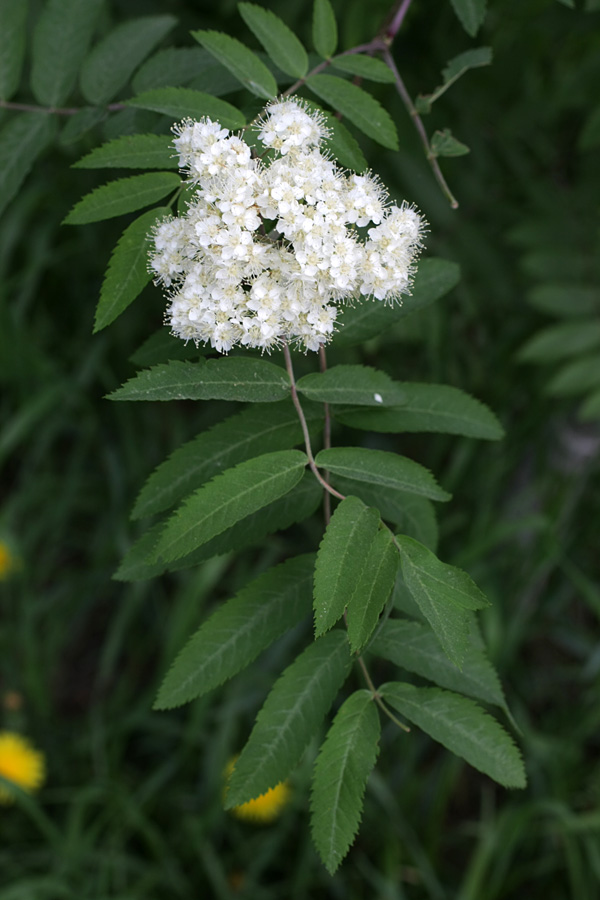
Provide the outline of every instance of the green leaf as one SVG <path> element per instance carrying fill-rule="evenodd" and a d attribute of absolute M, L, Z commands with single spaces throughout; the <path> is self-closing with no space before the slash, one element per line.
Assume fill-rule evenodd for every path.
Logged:
<path fill-rule="evenodd" d="M 375 507 L 383 519 L 397 526 L 397 530 L 414 538 L 435 552 L 438 538 L 438 530 L 434 505 L 426 498 L 398 491 L 391 492 L 385 486 L 356 482 L 336 475 L 335 486 L 343 494 L 352 494 L 358 497 L 369 506 Z"/>
<path fill-rule="evenodd" d="M 353 307 L 347 306 L 341 310 L 337 320 L 339 331 L 334 337 L 335 346 L 350 346 L 361 343 L 389 329 L 404 316 L 428 306 L 445 295 L 458 283 L 460 276 L 460 267 L 455 263 L 437 258 L 427 258 L 420 262 L 411 293 L 403 298 L 401 305 L 390 306 L 378 300 L 365 300 Z"/>
<path fill-rule="evenodd" d="M 9 100 L 17 90 L 20 83 L 25 51 L 26 28 L 28 11 L 28 0 L 0 0 L 0 20 L 2 24 L 0 31 L 0 100 Z"/>
<path fill-rule="evenodd" d="M 280 18 L 271 11 L 252 3 L 238 3 L 238 9 L 246 24 L 254 34 L 276 66 L 284 72 L 298 79 L 304 77 L 308 70 L 309 62 L 305 48 L 296 36 Z"/>
<path fill-rule="evenodd" d="M 158 208 L 143 214 L 125 229 L 111 256 L 101 289 L 99 302 L 97 307 L 94 328 L 94 334 L 111 323 L 132 303 L 150 281 L 152 276 L 148 270 L 149 233 L 156 221 L 169 213 L 169 208 Z"/>
<path fill-rule="evenodd" d="M 443 70 L 442 75 L 445 83 L 457 80 L 463 73 L 472 68 L 490 65 L 492 61 L 492 48 L 484 46 L 465 51 L 451 59 Z"/>
<path fill-rule="evenodd" d="M 171 15 L 140 17 L 118 25 L 96 45 L 82 67 L 80 83 L 82 93 L 88 102 L 99 105 L 107 104 L 125 86 L 137 68 L 156 46 L 177 24 L 177 20 Z"/>
<path fill-rule="evenodd" d="M 376 510 L 366 507 L 362 501 L 350 495 L 338 505 L 328 525 L 318 551 L 315 568 L 314 587 L 315 635 L 319 637 L 331 628 L 341 616 L 360 579 L 365 563 L 365 554 L 377 535 L 380 519 Z"/>
<path fill-rule="evenodd" d="M 335 57 L 332 61 L 333 68 L 371 81 L 386 83 L 394 83 L 395 77 L 391 69 L 380 59 L 359 54 L 348 54 Z"/>
<path fill-rule="evenodd" d="M 408 536 L 398 535 L 396 541 L 399 547 L 403 579 L 418 607 L 429 623 L 447 655 L 460 668 L 468 648 L 469 634 L 469 611 L 480 609 L 490 605 L 485 596 L 465 572 L 455 567 L 443 563 L 427 548 Z"/>
<path fill-rule="evenodd" d="M 465 694 L 508 711 L 498 675 L 483 651 L 470 642 L 463 660 L 462 670 L 457 668 L 447 657 L 431 629 L 427 626 L 418 622 L 404 620 L 388 619 L 369 646 L 369 652 L 381 657 L 442 687 Z"/>
<path fill-rule="evenodd" d="M 410 459 L 387 451 L 348 447 L 323 450 L 318 453 L 316 459 L 317 466 L 349 479 L 382 485 L 392 491 L 403 491 L 441 501 L 449 500 L 452 496 L 438 486 L 433 476 L 427 469 Z"/>
<path fill-rule="evenodd" d="M 572 317 L 590 315 L 596 315 L 600 309 L 600 291 L 597 286 L 574 284 L 542 284 L 528 292 L 527 297 L 529 303 L 536 308 L 544 312 L 561 317 Z"/>
<path fill-rule="evenodd" d="M 33 35 L 31 87 L 36 100 L 42 105 L 52 107 L 61 106 L 68 98 L 75 86 L 80 68 L 86 56 L 103 0 L 48 0 L 40 15 Z"/>
<path fill-rule="evenodd" d="M 382 527 L 377 533 L 370 546 L 364 548 L 364 560 L 361 574 L 352 593 L 348 595 L 347 614 L 348 638 L 353 652 L 359 653 L 371 637 L 394 586 L 399 564 L 399 557 L 392 533 L 387 527 Z"/>
<path fill-rule="evenodd" d="M 419 688 L 412 685 L 398 682 L 385 684 L 379 689 L 386 702 L 445 747 L 464 759 L 472 766 L 507 788 L 525 788 L 526 777 L 520 753 L 511 738 L 495 719 L 490 716 L 473 701 L 453 693 L 435 688 Z"/>
<path fill-rule="evenodd" d="M 82 136 L 88 132 L 94 127 L 105 119 L 108 114 L 105 109 L 97 107 L 83 107 L 74 115 L 69 117 L 62 130 L 59 138 L 61 145 L 67 146 L 80 140 Z"/>
<path fill-rule="evenodd" d="M 73 164 L 73 168 L 83 168 L 88 169 L 105 168 L 178 169 L 177 155 L 174 150 L 172 138 L 168 136 L 149 134 L 137 134 L 119 137 L 96 148 Z"/>
<path fill-rule="evenodd" d="M 365 689 L 352 693 L 340 708 L 316 759 L 311 795 L 311 829 L 314 843 L 328 872 L 333 875 L 346 854 L 356 835 L 362 814 L 363 798 L 368 778 L 376 762 L 380 732 L 380 721 L 371 693 Z"/>
<path fill-rule="evenodd" d="M 135 93 L 140 93 L 163 87 L 183 86 L 189 84 L 205 67 L 214 65 L 214 59 L 208 52 L 199 47 L 168 47 L 158 51 L 146 60 L 137 71 L 132 80 L 132 87 Z"/>
<path fill-rule="evenodd" d="M 317 733 L 323 720 L 348 674 L 351 664 L 351 655 L 345 631 L 335 630 L 311 643 L 282 674 L 273 687 L 258 715 L 250 737 L 235 765 L 225 802 L 226 809 L 240 805 L 260 795 L 287 778 L 300 759 L 307 746 Z"/>
<path fill-rule="evenodd" d="M 462 391 L 449 385 L 435 385 L 404 382 L 392 382 L 396 391 L 404 396 L 404 401 L 400 407 L 386 409 L 386 394 L 380 392 L 383 401 L 377 409 L 366 409 L 358 407 L 333 411 L 337 419 L 351 427 L 384 433 L 421 432 L 447 433 L 488 440 L 500 440 L 504 434 L 503 428 L 496 417 L 486 405 Z"/>
<path fill-rule="evenodd" d="M 578 394 L 600 386 L 600 352 L 588 355 L 564 365 L 546 385 L 546 392 L 552 396 L 566 397 Z"/>
<path fill-rule="evenodd" d="M 108 395 L 109 399 L 121 401 L 180 400 L 206 400 L 210 399 L 246 402 L 274 402 L 283 399 L 290 391 L 289 379 L 285 370 L 262 359 L 223 357 L 217 359 L 203 360 L 194 363 L 183 361 L 174 361 L 140 372 L 115 391 Z"/>
<path fill-rule="evenodd" d="M 587 118 L 578 139 L 578 148 L 584 151 L 593 149 L 600 145 L 600 106 L 597 106 Z"/>
<path fill-rule="evenodd" d="M 158 172 L 138 175 L 114 180 L 97 188 L 83 197 L 71 210 L 64 220 L 62 224 L 76 225 L 87 224 L 111 218 L 135 211 L 159 201 L 176 190 L 181 184 L 181 179 L 177 174 L 170 172 Z"/>
<path fill-rule="evenodd" d="M 134 519 L 155 514 L 168 508 L 218 473 L 240 462 L 253 458 L 266 450 L 271 451 L 287 449 L 295 446 L 302 441 L 302 430 L 294 407 L 289 399 L 278 403 L 251 407 L 215 425 L 178 449 L 154 471 L 140 492 L 132 513 Z M 307 417 L 309 424 L 314 432 L 314 424 L 321 421 L 322 415 L 319 410 L 309 410 Z"/>
<path fill-rule="evenodd" d="M 155 553 L 150 562 L 162 560 L 168 562 L 183 557 L 236 523 L 287 493 L 300 481 L 307 459 L 305 454 L 296 450 L 285 450 L 266 454 L 239 464 L 217 476 L 190 496 L 169 519 L 157 545 Z"/>
<path fill-rule="evenodd" d="M 157 112 L 170 116 L 174 119 L 192 118 L 197 119 L 207 116 L 213 120 L 218 121 L 223 127 L 233 130 L 241 129 L 246 124 L 244 115 L 235 107 L 229 103 L 211 96 L 201 91 L 178 87 L 168 87 L 147 91 L 127 101 L 127 105 Z"/>
<path fill-rule="evenodd" d="M 435 131 L 431 140 L 431 151 L 436 156 L 452 157 L 464 155 L 470 153 L 470 148 L 453 137 L 449 128 L 442 131 Z"/>
<path fill-rule="evenodd" d="M 573 356 L 578 356 L 600 346 L 600 322 L 594 319 L 580 319 L 574 322 L 565 322 L 543 329 L 532 337 L 520 350 L 518 356 L 521 361 L 526 362 L 538 363 L 555 362 Z"/>
<path fill-rule="evenodd" d="M 581 405 L 578 411 L 578 418 L 582 421 L 592 421 L 600 418 L 600 389 L 590 394 Z"/>
<path fill-rule="evenodd" d="M 265 572 L 216 610 L 194 635 L 179 654 L 161 686 L 154 709 L 167 709 L 181 705 L 207 693 L 249 665 L 262 651 L 309 614 L 311 609 L 313 558 L 312 554 L 293 558 Z"/>
<path fill-rule="evenodd" d="M 457 16 L 463 27 L 471 37 L 475 37 L 485 18 L 486 12 L 487 0 L 451 0 L 452 5 Z"/>
<path fill-rule="evenodd" d="M 331 137 L 324 142 L 324 149 L 330 151 L 342 166 L 362 174 L 368 168 L 368 164 L 357 141 L 341 121 L 327 111 L 323 110 L 327 125 L 331 132 Z"/>
<path fill-rule="evenodd" d="M 316 51 L 324 58 L 329 58 L 334 54 L 337 47 L 338 38 L 336 18 L 329 0 L 315 0 L 313 10 L 312 32 L 313 44 Z"/>
<path fill-rule="evenodd" d="M 236 39 L 216 31 L 199 30 L 191 32 L 193 38 L 201 44 L 247 88 L 250 92 L 264 99 L 272 99 L 278 94 L 277 83 L 269 70 L 259 58 L 248 48 Z"/>
<path fill-rule="evenodd" d="M 383 372 L 370 367 L 357 365 L 339 365 L 320 373 L 311 373 L 301 378 L 297 383 L 297 390 L 303 395 L 312 400 L 334 404 L 350 404 L 364 406 L 396 406 L 405 402 L 406 397 L 399 385 Z"/>
<path fill-rule="evenodd" d="M 343 115 L 368 136 L 386 148 L 394 150 L 399 150 L 397 133 L 393 121 L 388 113 L 374 97 L 356 85 L 336 76 L 318 74 L 307 77 L 306 84 L 313 93 Z"/>
<path fill-rule="evenodd" d="M 37 113 L 21 113 L 9 120 L 0 131 L 0 214 L 5 209 L 15 195 L 37 159 L 44 151 L 56 135 L 57 125 L 55 117 Z"/>

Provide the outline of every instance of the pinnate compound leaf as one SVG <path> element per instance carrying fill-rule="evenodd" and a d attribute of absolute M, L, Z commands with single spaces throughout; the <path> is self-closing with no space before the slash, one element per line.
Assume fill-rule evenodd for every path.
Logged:
<path fill-rule="evenodd" d="M 159 539 L 152 561 L 170 562 L 185 556 L 246 517 L 288 493 L 301 480 L 307 460 L 305 453 L 295 450 L 268 453 L 242 463 L 223 472 L 190 496 L 169 519 Z"/>
<path fill-rule="evenodd" d="M 194 635 L 179 654 L 161 686 L 154 709 L 168 709 L 190 701 L 212 690 L 249 665 L 263 650 L 307 616 L 311 610 L 313 554 L 293 558 L 265 572 L 216 610 Z"/>
<path fill-rule="evenodd" d="M 349 597 L 347 605 L 348 639 L 353 652 L 360 652 L 371 636 L 378 622 L 380 614 L 387 602 L 394 586 L 399 564 L 399 557 L 392 534 L 388 528 L 383 527 L 378 532 L 368 548 L 364 550 L 364 561 L 361 574 L 352 593 Z"/>
<path fill-rule="evenodd" d="M 125 135 L 110 141 L 94 149 L 75 163 L 72 167 L 89 169 L 102 168 L 178 169 L 178 160 L 173 147 L 172 139 L 168 136 L 149 134 L 137 134 L 135 135 Z"/>
<path fill-rule="evenodd" d="M 335 344 L 341 346 L 349 346 L 360 343 L 389 329 L 404 316 L 430 305 L 445 295 L 458 283 L 460 276 L 460 268 L 456 263 L 438 258 L 427 258 L 420 261 L 411 294 L 403 297 L 401 305 L 389 306 L 378 300 L 364 301 L 354 307 L 347 306 L 340 311 L 337 322 L 340 328 L 334 339 Z"/>
<path fill-rule="evenodd" d="M 158 201 L 177 190 L 181 183 L 180 177 L 172 172 L 157 172 L 143 174 L 115 180 L 99 187 L 83 197 L 71 210 L 64 220 L 62 224 L 76 225 L 89 224 L 133 212 Z"/>
<path fill-rule="evenodd" d="M 136 69 L 158 44 L 177 24 L 177 20 L 169 15 L 136 18 L 117 26 L 98 43 L 87 58 L 82 68 L 80 83 L 82 93 L 88 102 L 99 105 L 107 103 L 125 86 Z"/>
<path fill-rule="evenodd" d="M 290 387 L 288 374 L 280 367 L 261 359 L 222 357 L 218 359 L 201 360 L 197 362 L 173 361 L 142 371 L 108 396 L 109 399 L 122 401 L 179 400 L 207 400 L 211 399 L 247 402 L 273 402 L 281 400 L 289 393 Z"/>
<path fill-rule="evenodd" d="M 485 18 L 486 12 L 487 0 L 451 0 L 452 5 L 456 14 L 464 29 L 471 37 L 475 37 Z"/>
<path fill-rule="evenodd" d="M 356 481 L 382 485 L 392 491 L 401 491 L 422 496 L 439 501 L 448 501 L 451 496 L 439 486 L 429 470 L 410 459 L 387 451 L 359 448 L 346 447 L 326 449 L 319 452 L 316 458 L 316 465 L 333 473 Z"/>
<path fill-rule="evenodd" d="M 252 3 L 243 2 L 238 4 L 238 9 L 246 24 L 264 48 L 266 52 L 278 68 L 297 79 L 304 77 L 308 70 L 309 61 L 305 48 L 296 36 L 280 18 L 271 11 Z"/>
<path fill-rule="evenodd" d="M 250 737 L 235 765 L 225 802 L 227 808 L 237 806 L 257 797 L 287 778 L 300 759 L 309 742 L 315 737 L 350 669 L 351 655 L 345 632 L 336 629 L 311 643 L 283 673 L 274 685 L 258 715 Z"/>
<path fill-rule="evenodd" d="M 392 382 L 393 387 L 404 399 L 400 407 L 386 409 L 388 396 L 382 390 L 380 394 L 383 400 L 378 409 L 351 408 L 335 410 L 336 418 L 351 427 L 384 433 L 421 432 L 447 433 L 488 440 L 500 440 L 505 434 L 497 418 L 485 404 L 459 389 L 448 385 L 436 385 L 402 382 Z"/>
<path fill-rule="evenodd" d="M 442 75 L 445 83 L 456 80 L 465 72 L 472 68 L 490 65 L 492 61 L 492 48 L 485 46 L 471 49 L 464 52 L 451 59 L 443 70 Z"/>
<path fill-rule="evenodd" d="M 274 98 L 277 94 L 277 84 L 272 74 L 260 59 L 251 50 L 238 40 L 220 32 L 209 30 L 191 31 L 192 37 L 200 43 L 252 93 L 261 98 L 269 100 Z"/>
<path fill-rule="evenodd" d="M 57 125 L 55 117 L 36 113 L 21 113 L 13 118 L 0 129 L 0 213 L 5 209 L 15 195 L 37 159 L 56 135 Z"/>
<path fill-rule="evenodd" d="M 388 149 L 397 150 L 399 146 L 395 125 L 389 114 L 373 96 L 350 82 L 335 76 L 317 74 L 307 77 L 306 84 L 313 93 L 343 115 L 358 128 L 371 138 Z"/>
<path fill-rule="evenodd" d="M 31 87 L 37 101 L 44 106 L 59 106 L 65 103 L 75 86 L 80 68 L 85 58 L 103 0 L 48 0 L 39 17 L 33 36 Z"/>
<path fill-rule="evenodd" d="M 311 829 L 314 843 L 328 872 L 333 875 L 352 843 L 357 832 L 362 813 L 363 799 L 367 781 L 377 759 L 381 725 L 379 716 L 370 692 L 365 689 L 352 693 L 340 708 L 321 748 L 315 764 L 311 796 Z"/>
<path fill-rule="evenodd" d="M 361 577 L 365 562 L 365 550 L 371 545 L 377 534 L 380 518 L 376 510 L 368 508 L 359 498 L 349 496 L 339 504 L 332 517 L 326 530 L 319 549 L 315 566 L 314 589 L 315 632 L 317 637 L 329 630 L 341 616 Z"/>
<path fill-rule="evenodd" d="M 472 700 L 437 688 L 423 688 L 399 682 L 385 684 L 379 689 L 385 701 L 437 741 L 474 767 L 505 787 L 514 788 L 525 788 L 526 777 L 520 753 L 512 739 L 499 723 Z"/>
<path fill-rule="evenodd" d="M 418 607 L 430 625 L 448 657 L 460 668 L 467 652 L 469 642 L 470 612 L 490 605 L 487 599 L 466 572 L 442 562 L 427 548 L 408 536 L 398 534 L 396 541 L 399 547 L 403 579 Z"/>
<path fill-rule="evenodd" d="M 233 130 L 241 129 L 246 123 L 244 115 L 233 105 L 202 91 L 189 88 L 177 87 L 165 87 L 146 91 L 126 101 L 127 105 L 164 114 L 170 116 L 174 119 L 183 119 L 188 117 L 196 119 L 206 116 L 220 123 L 223 127 Z"/>
<path fill-rule="evenodd" d="M 111 256 L 102 286 L 94 324 L 94 334 L 111 323 L 132 303 L 150 281 L 152 276 L 148 270 L 149 231 L 157 220 L 170 212 L 168 208 L 152 209 L 138 218 L 125 229 Z"/>
<path fill-rule="evenodd" d="M 386 83 L 394 83 L 395 79 L 394 73 L 382 60 L 360 54 L 347 54 L 335 57 L 332 61 L 332 66 L 336 69 L 369 80 Z"/>
<path fill-rule="evenodd" d="M 431 629 L 426 625 L 416 621 L 388 619 L 369 646 L 369 652 L 383 658 L 444 688 L 471 696 L 476 699 L 496 706 L 508 712 L 502 688 L 496 671 L 484 652 L 471 641 L 463 657 L 462 669 L 458 669 L 448 658 Z"/>
<path fill-rule="evenodd" d="M 262 453 L 291 448 L 302 442 L 302 431 L 297 414 L 291 402 L 287 400 L 277 403 L 250 407 L 213 426 L 179 448 L 154 471 L 140 492 L 132 513 L 132 518 L 136 519 L 163 511 L 216 475 L 228 468 Z M 304 410 L 311 432 L 316 433 L 315 424 L 321 423 L 322 415 L 318 409 L 308 407 Z"/>
<path fill-rule="evenodd" d="M 406 397 L 400 385 L 392 380 L 386 373 L 370 367 L 358 365 L 339 365 L 320 373 L 311 373 L 301 378 L 297 383 L 298 391 L 311 400 L 333 404 L 347 404 L 376 407 L 401 405 L 406 401 Z"/>
<path fill-rule="evenodd" d="M 314 48 L 322 57 L 327 58 L 331 57 L 335 52 L 338 40 L 337 25 L 335 15 L 329 0 L 315 0 L 313 10 L 312 35 Z"/>
<path fill-rule="evenodd" d="M 2 25 L 0 32 L 0 100 L 9 100 L 19 87 L 25 52 L 26 29 L 28 9 L 28 0 L 0 0 L 0 21 Z"/>

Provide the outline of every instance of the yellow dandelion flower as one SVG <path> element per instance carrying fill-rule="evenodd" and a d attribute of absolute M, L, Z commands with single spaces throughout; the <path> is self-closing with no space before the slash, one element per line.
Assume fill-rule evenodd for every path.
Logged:
<path fill-rule="evenodd" d="M 241 805 L 232 808 L 230 812 L 237 818 L 244 821 L 266 824 L 270 823 L 277 819 L 291 798 L 291 789 L 287 781 L 278 784 L 261 795 Z M 224 773 L 226 785 L 225 794 L 227 790 L 227 783 L 234 768 L 237 757 L 235 757 L 228 762 Z"/>
<path fill-rule="evenodd" d="M 35 749 L 28 740 L 16 733 L 5 731 L 0 733 L 0 775 L 8 781 L 13 783 L 25 791 L 32 792 L 40 788 L 45 778 L 45 763 L 43 754 Z M 14 795 L 9 786 L 0 783 L 0 804 L 6 805 L 14 801 Z"/>
<path fill-rule="evenodd" d="M 9 577 L 18 567 L 19 563 L 17 558 L 12 551 L 8 544 L 4 541 L 0 539 L 0 581 Z"/>

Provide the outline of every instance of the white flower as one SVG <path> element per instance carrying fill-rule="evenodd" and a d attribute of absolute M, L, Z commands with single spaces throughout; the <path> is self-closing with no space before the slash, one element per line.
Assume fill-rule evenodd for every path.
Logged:
<path fill-rule="evenodd" d="M 328 135 L 323 116 L 298 100 L 287 100 L 269 105 L 259 121 L 259 138 L 269 151 L 261 161 L 253 157 L 248 144 L 206 117 L 198 122 L 187 119 L 173 128 L 181 166 L 196 189 L 184 215 L 164 218 L 152 231 L 153 248 L 148 265 L 156 280 L 170 290 L 166 316 L 173 333 L 185 340 L 208 343 L 221 353 L 237 345 L 268 350 L 286 340 L 315 351 L 332 336 L 340 303 L 361 294 L 391 303 L 410 289 L 415 257 L 421 247 L 424 222 L 411 206 L 388 206 L 387 190 L 373 174 L 346 174 L 318 148 Z M 357 229 L 371 225 L 365 240 Z"/>

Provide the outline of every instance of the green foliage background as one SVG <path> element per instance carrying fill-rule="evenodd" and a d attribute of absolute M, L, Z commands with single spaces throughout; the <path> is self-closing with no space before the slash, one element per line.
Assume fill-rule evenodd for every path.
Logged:
<path fill-rule="evenodd" d="M 429 466 L 455 498 L 442 520 L 440 555 L 469 572 L 494 604 L 480 614 L 487 642 L 520 728 L 530 784 L 524 793 L 502 791 L 416 730 L 406 739 L 384 725 L 377 770 L 368 783 L 362 831 L 346 863 L 332 880 L 322 868 L 310 843 L 306 818 L 312 746 L 295 779 L 295 799 L 279 824 L 261 829 L 238 822 L 223 810 L 221 788 L 223 763 L 240 748 L 269 687 L 304 637 L 295 631 L 275 644 L 243 678 L 179 711 L 150 712 L 156 690 L 173 657 L 208 612 L 279 558 L 288 541 L 301 550 L 319 541 L 318 519 L 235 558 L 216 557 L 197 569 L 131 585 L 110 580 L 139 527 L 127 518 L 144 477 L 176 446 L 231 410 L 227 404 L 117 404 L 101 399 L 134 373 L 129 357 L 161 322 L 163 299 L 151 286 L 115 326 L 92 337 L 95 306 L 109 254 L 124 225 L 110 221 L 69 230 L 59 224 L 79 197 L 99 183 L 96 174 L 69 166 L 99 142 L 102 129 L 43 154 L 0 222 L 0 337 L 2 502 L 0 534 L 23 560 L 21 572 L 1 585 L 0 690 L 20 692 L 24 706 L 3 711 L 2 728 L 24 728 L 47 755 L 48 783 L 39 800 L 0 811 L 0 900 L 43 897 L 118 898 L 190 897 L 315 898 L 594 898 L 600 878 L 599 647 L 600 581 L 597 564 L 599 426 L 578 418 L 580 391 L 547 391 L 561 364 L 580 355 L 524 362 L 522 347 L 556 319 L 538 299 L 566 285 L 591 288 L 582 314 L 598 322 L 599 133 L 593 117 L 600 78 L 600 12 L 543 0 L 493 0 L 476 43 L 493 47 L 493 65 L 470 72 L 437 101 L 426 123 L 430 130 L 447 128 L 471 149 L 470 156 L 443 160 L 443 169 L 461 208 L 452 211 L 433 180 L 408 116 L 388 84 L 373 88 L 399 127 L 400 154 L 363 140 L 365 155 L 395 196 L 415 201 L 431 222 L 427 253 L 460 262 L 463 280 L 451 294 L 339 361 L 375 364 L 400 381 L 445 382 L 487 401 L 506 427 L 506 440 L 493 445 L 454 437 L 415 435 L 380 440 Z M 394 49 L 410 93 L 431 94 L 448 59 L 473 46 L 448 5 L 415 1 Z M 112 1 L 102 12 L 101 29 L 141 14 L 174 15 L 179 22 L 169 41 L 189 47 L 189 30 L 215 28 L 253 43 L 234 3 Z M 371 38 L 388 10 L 387 2 L 335 2 L 343 47 Z M 305 0 L 268 4 L 309 44 L 310 18 Z M 152 112 L 128 110 L 118 114 L 124 132 L 132 119 L 151 131 L 158 121 Z M 0 128 L 13 115 L 0 109 Z"/>

